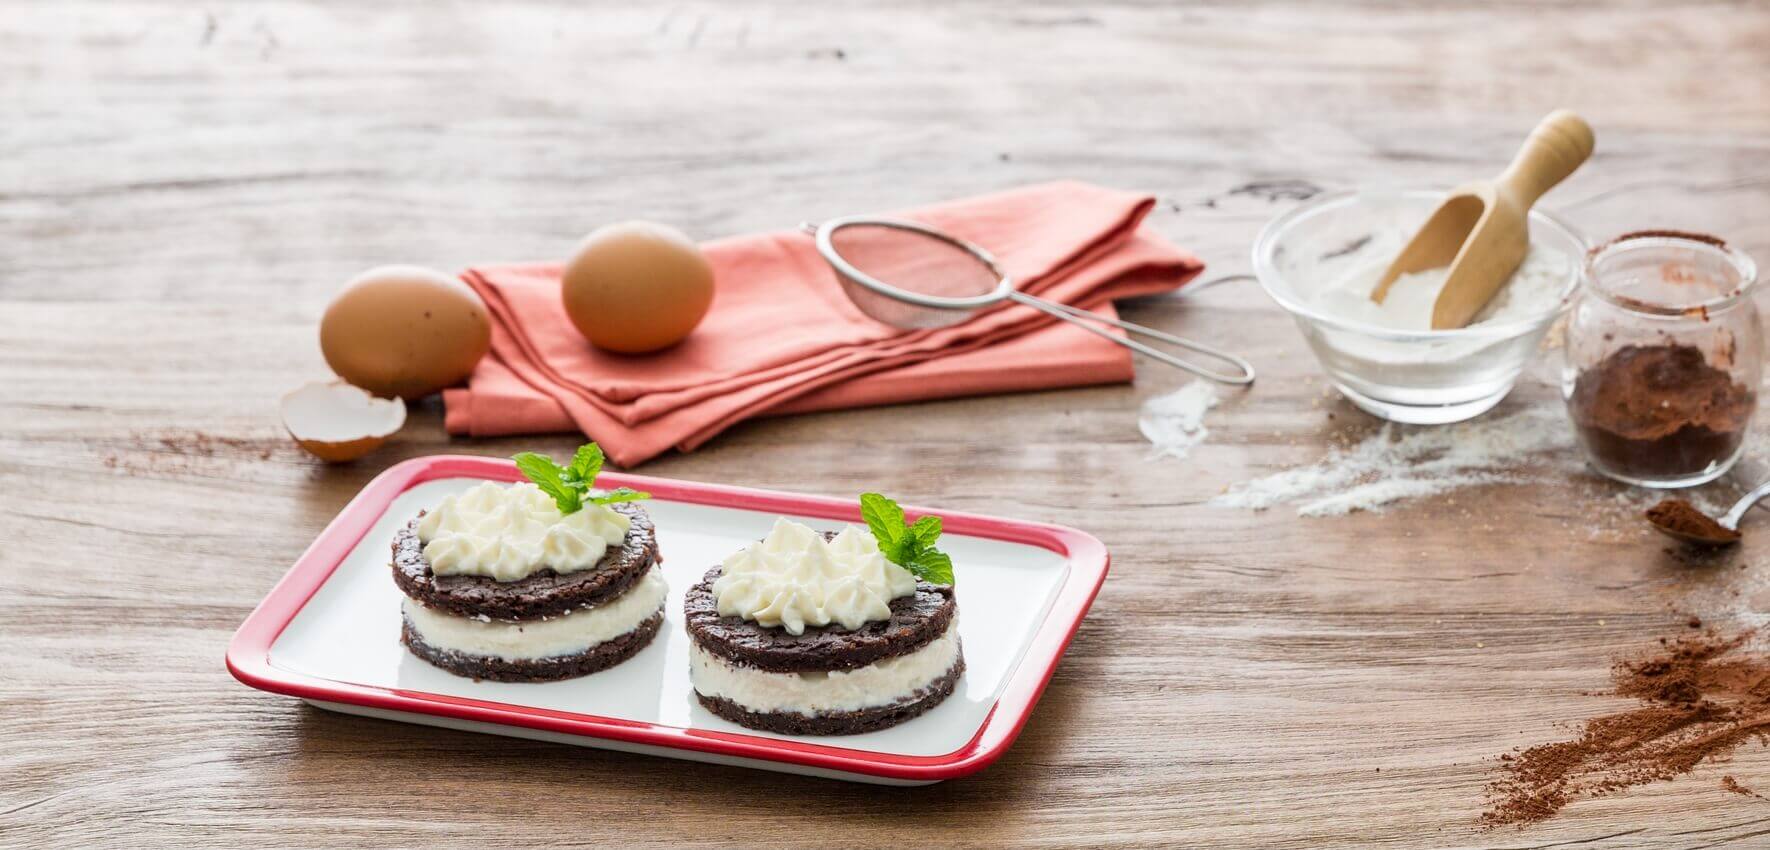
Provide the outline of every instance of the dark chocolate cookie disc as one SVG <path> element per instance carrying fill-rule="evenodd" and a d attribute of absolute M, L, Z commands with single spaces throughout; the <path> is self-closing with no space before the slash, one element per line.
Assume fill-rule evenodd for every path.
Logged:
<path fill-rule="evenodd" d="M 475 679 L 508 682 L 541 682 L 574 678 L 607 669 L 632 657 L 652 642 L 661 627 L 664 615 L 659 611 L 640 623 L 635 629 L 576 654 L 532 659 L 509 659 L 468 654 L 436 648 L 425 642 L 409 620 L 404 620 L 400 641 L 417 657 L 454 674 Z"/>
<path fill-rule="evenodd" d="M 628 517 L 632 525 L 620 546 L 611 546 L 593 568 L 562 574 L 546 568 L 517 581 L 503 582 L 488 577 L 467 575 L 436 576 L 424 556 L 416 530 L 419 520 L 415 518 L 397 533 L 393 545 L 393 578 L 403 593 L 428 607 L 459 616 L 518 620 L 560 615 L 579 608 L 592 607 L 622 595 L 640 581 L 659 560 L 654 524 L 644 509 L 633 503 L 618 503 L 610 507 Z"/>
<path fill-rule="evenodd" d="M 928 711 L 952 694 L 965 669 L 962 655 L 945 674 L 908 697 L 886 705 L 852 711 L 828 712 L 810 715 L 793 712 L 755 712 L 727 699 L 696 693 L 697 700 L 713 714 L 748 728 L 781 734 L 804 735 L 848 735 L 876 731 L 900 724 Z"/>
<path fill-rule="evenodd" d="M 784 629 L 765 627 L 738 617 L 720 617 L 711 584 L 722 574 L 722 567 L 714 567 L 686 593 L 684 607 L 687 631 L 698 647 L 732 662 L 767 672 L 814 672 L 852 669 L 916 651 L 945 634 L 957 610 L 952 588 L 918 581 L 916 593 L 890 601 L 890 620 L 872 621 L 851 632 L 841 626 L 807 627 L 802 635 L 792 635 Z"/>

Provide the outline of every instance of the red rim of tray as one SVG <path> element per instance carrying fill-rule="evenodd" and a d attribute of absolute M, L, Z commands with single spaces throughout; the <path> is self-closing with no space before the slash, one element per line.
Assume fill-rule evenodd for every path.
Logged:
<path fill-rule="evenodd" d="M 1016 739 L 1106 576 L 1110 555 L 1094 536 L 1068 527 L 938 511 L 948 532 L 1040 546 L 1066 556 L 1070 565 L 1052 604 L 976 734 L 962 748 L 940 756 L 909 756 L 743 734 L 695 729 L 323 679 L 271 665 L 270 646 L 399 495 L 417 484 L 440 478 L 466 477 L 505 481 L 523 480 L 512 462 L 492 458 L 448 455 L 409 459 L 379 474 L 344 508 L 242 624 L 227 648 L 228 671 L 248 686 L 296 697 L 739 758 L 766 761 L 908 781 L 940 781 L 974 773 L 997 760 Z M 655 499 L 859 522 L 859 507 L 854 501 L 610 472 L 598 477 L 599 486 L 625 486 L 650 491 Z M 909 506 L 906 510 L 912 518 L 930 511 Z"/>

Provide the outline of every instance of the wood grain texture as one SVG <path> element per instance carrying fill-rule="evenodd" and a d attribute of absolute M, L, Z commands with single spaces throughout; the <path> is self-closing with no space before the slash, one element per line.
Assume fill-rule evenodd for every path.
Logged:
<path fill-rule="evenodd" d="M 1114 572 L 1022 737 L 1002 762 L 973 778 L 920 789 L 881 789 L 340 717 L 237 685 L 220 664 L 230 632 L 347 499 L 385 465 L 424 453 L 567 449 L 571 439 L 450 441 L 431 401 L 384 453 L 353 467 L 324 468 L 294 450 L 273 420 L 276 397 L 323 372 L 314 326 L 330 291 L 361 267 L 396 260 L 439 266 L 556 256 L 597 223 L 654 216 L 704 238 L 1067 176 L 1152 190 L 1165 200 L 1151 225 L 1213 264 L 1206 277 L 1244 272 L 1250 239 L 1270 216 L 1325 188 L 1455 182 L 1496 171 L 1536 119 L 1557 105 L 1578 109 L 1599 129 L 1596 157 L 1543 202 L 1598 236 L 1651 225 L 1709 230 L 1770 259 L 1770 10 L 1759 4 L 1267 2 L 1252 4 L 668 4 L 42 3 L 0 0 L 0 644 L 0 846 L 768 846 L 1763 847 L 1770 803 L 1721 791 L 1720 775 L 1770 786 L 1770 753 L 1755 745 L 1690 777 L 1572 806 L 1558 820 L 1521 832 L 1475 829 L 1491 757 L 1616 704 L 1598 696 L 1610 657 L 1677 629 L 1681 610 L 1734 626 L 1770 606 L 1769 543 L 1696 564 L 1668 553 L 1632 516 L 1639 497 L 1559 465 L 1521 485 L 1496 485 L 1340 519 L 1223 510 L 1203 504 L 1231 483 L 1312 460 L 1376 425 L 1328 393 L 1289 321 L 1245 282 L 1128 306 L 1128 318 L 1244 350 L 1263 371 L 1255 389 L 1224 394 L 1208 442 L 1183 461 L 1152 461 L 1135 424 L 1138 402 L 1183 380 L 1145 367 L 1136 385 L 915 405 L 747 423 L 695 453 L 647 464 L 648 474 L 834 494 L 876 487 L 918 503 L 1073 524 L 1097 533 L 1114 550 Z M 1504 408 L 1557 404 L 1545 365 Z"/>

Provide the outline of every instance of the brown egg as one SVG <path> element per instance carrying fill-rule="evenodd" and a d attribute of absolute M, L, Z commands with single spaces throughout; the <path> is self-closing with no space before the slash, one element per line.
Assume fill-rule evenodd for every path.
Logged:
<path fill-rule="evenodd" d="M 602 227 L 586 237 L 564 268 L 561 294 L 566 312 L 579 331 L 596 347 L 623 353 L 645 353 L 669 347 L 681 341 L 698 325 L 710 307 L 714 290 L 713 269 L 698 247 L 683 233 L 667 226 L 636 220 Z"/>
<path fill-rule="evenodd" d="M 327 308 L 320 325 L 320 346 L 328 365 L 344 380 L 380 397 L 420 398 L 463 381 L 490 347 L 490 322 L 484 303 L 466 283 L 440 272 L 415 266 L 382 266 L 363 273 L 347 283 Z"/>

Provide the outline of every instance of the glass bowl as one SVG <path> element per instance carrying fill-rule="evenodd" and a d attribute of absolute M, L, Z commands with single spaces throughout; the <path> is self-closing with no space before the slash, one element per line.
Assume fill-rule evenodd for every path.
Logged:
<path fill-rule="evenodd" d="M 1256 278 L 1269 296 L 1290 313 L 1333 385 L 1358 407 L 1385 420 L 1417 424 L 1441 424 L 1468 420 L 1488 410 L 1505 397 L 1578 286 L 1586 241 L 1568 223 L 1536 209 L 1528 215 L 1531 243 L 1566 256 L 1566 277 L 1555 305 L 1538 316 L 1509 322 L 1492 322 L 1455 330 L 1397 330 L 1327 315 L 1312 302 L 1318 290 L 1370 265 L 1386 266 L 1445 195 L 1441 189 L 1329 193 L 1316 198 L 1269 222 L 1252 248 Z"/>

